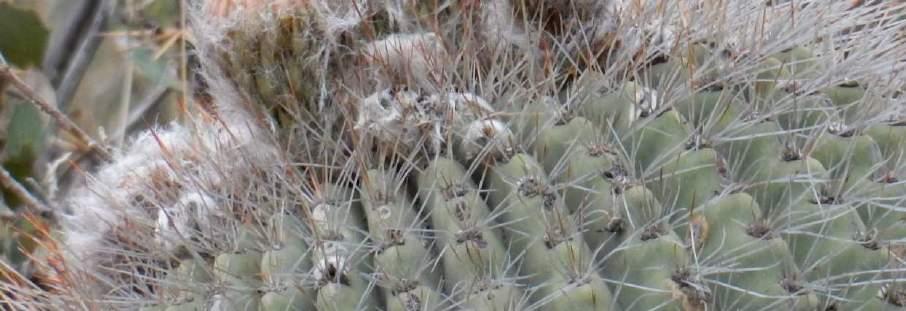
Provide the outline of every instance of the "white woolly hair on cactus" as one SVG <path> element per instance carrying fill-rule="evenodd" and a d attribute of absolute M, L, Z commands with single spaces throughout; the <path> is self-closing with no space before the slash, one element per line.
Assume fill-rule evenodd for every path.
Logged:
<path fill-rule="evenodd" d="M 198 234 L 212 234 L 210 225 L 219 214 L 223 214 L 220 191 L 227 189 L 235 180 L 235 176 L 255 173 L 259 165 L 277 160 L 275 150 L 261 141 L 262 131 L 251 128 L 251 124 L 235 123 L 227 128 L 212 120 L 199 120 L 191 128 L 176 124 L 152 130 L 137 137 L 118 153 L 110 164 L 100 167 L 97 172 L 86 177 L 86 184 L 70 192 L 63 203 L 68 212 L 63 215 L 64 243 L 69 264 L 75 269 L 89 271 L 95 278 L 107 274 L 104 268 L 129 248 L 128 244 L 135 243 L 143 237 L 148 238 L 142 248 L 174 252 L 178 247 L 187 245 L 189 239 Z M 118 234 L 134 234 L 135 241 L 117 241 Z"/>
<path fill-rule="evenodd" d="M 479 139 L 474 132 L 471 121 L 486 118 L 493 118 L 494 111 L 487 101 L 482 98 L 470 93 L 450 92 L 442 95 L 434 94 L 426 96 L 421 91 L 385 89 L 369 96 L 361 101 L 353 129 L 363 137 L 372 138 L 385 145 L 398 145 L 401 150 L 417 149 L 424 145 L 429 153 L 440 153 L 450 138 L 448 134 L 459 128 L 467 128 L 464 140 L 471 141 Z M 481 147 L 467 147 L 472 149 Z"/>
<path fill-rule="evenodd" d="M 413 80 L 411 84 L 430 89 L 443 74 L 442 72 L 449 62 L 443 44 L 435 33 L 415 33 L 413 34 L 393 34 L 379 41 L 373 42 L 365 47 L 365 57 L 378 68 L 388 71 L 388 76 L 380 80 L 385 81 L 395 81 L 394 77 L 406 77 Z"/>
<path fill-rule="evenodd" d="M 330 1 L 312 1 L 311 3 L 316 10 L 323 16 L 324 20 L 321 25 L 327 33 L 334 34 L 346 31 L 361 24 L 364 19 L 364 15 L 374 10 L 375 5 L 373 1 L 365 0 L 352 0 L 348 1 L 340 1 L 336 2 Z"/>
<path fill-rule="evenodd" d="M 211 234 L 212 218 L 223 217 L 215 207 L 216 201 L 209 196 L 198 193 L 183 194 L 175 204 L 169 207 L 164 207 L 158 210 L 157 223 L 153 231 L 156 242 L 160 244 L 165 250 L 171 251 L 176 249 L 185 239 L 182 235 L 188 235 L 195 234 L 193 230 L 197 230 L 198 234 Z"/>
<path fill-rule="evenodd" d="M 506 43 L 523 48 L 528 52 L 535 52 L 531 41 L 529 35 L 525 33 L 516 19 L 511 13 L 513 10 L 512 4 L 508 1 L 504 0 L 496 0 L 492 1 L 487 1 L 482 3 L 483 11 L 486 15 L 482 17 L 488 32 L 484 34 L 486 39 L 495 41 L 499 40 Z"/>
<path fill-rule="evenodd" d="M 462 151 L 467 159 L 473 159 L 486 156 L 496 157 L 513 152 L 513 147 L 514 137 L 508 126 L 500 120 L 494 119 L 483 119 L 471 122 L 467 127 L 463 139 L 463 144 Z"/>

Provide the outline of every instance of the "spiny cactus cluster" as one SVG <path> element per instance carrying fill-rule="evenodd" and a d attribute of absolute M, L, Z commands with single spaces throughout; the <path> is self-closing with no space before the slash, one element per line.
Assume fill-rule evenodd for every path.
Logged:
<path fill-rule="evenodd" d="M 906 306 L 906 186 L 906 115 L 903 111 L 903 4 L 857 5 L 843 1 L 719 1 L 451 0 L 321 1 L 207 0 L 194 7 L 195 44 L 214 105 L 186 124 L 158 129 L 140 137 L 67 196 L 64 231 L 49 233 L 33 279 L 8 289 L 16 307 L 38 309 L 249 310 L 895 310 Z"/>

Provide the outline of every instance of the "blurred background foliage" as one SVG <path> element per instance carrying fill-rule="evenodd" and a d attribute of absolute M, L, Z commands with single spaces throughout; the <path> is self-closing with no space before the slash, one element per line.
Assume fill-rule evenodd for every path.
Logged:
<path fill-rule="evenodd" d="M 190 100 L 186 78 L 190 61 L 181 0 L 0 0 L 0 68 L 7 66 L 43 99 L 63 112 L 92 137 L 110 146 L 118 146 L 135 131 L 180 118 Z M 93 165 L 74 138 L 62 131 L 19 90 L 0 78 L 0 162 L 5 170 L 40 200 L 52 207 L 53 201 L 65 197 L 66 185 Z M 52 227 L 57 210 L 38 212 L 23 208 L 21 199 L 5 188 L 0 201 L 0 259 L 5 267 L 22 268 L 41 239 L 35 229 Z"/>

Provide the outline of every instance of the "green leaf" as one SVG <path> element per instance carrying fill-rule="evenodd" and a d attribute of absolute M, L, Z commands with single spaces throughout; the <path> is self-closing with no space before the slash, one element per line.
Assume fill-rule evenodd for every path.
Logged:
<path fill-rule="evenodd" d="M 34 165 L 44 146 L 44 139 L 45 131 L 40 111 L 34 106 L 18 100 L 10 100 L 10 103 L 15 103 L 10 121 L 8 125 L 6 143 L 4 151 L 3 167 L 16 179 L 20 181 L 32 176 Z M 4 196 L 11 206 L 16 206 L 20 203 L 17 197 L 7 191 L 3 191 Z"/>
<path fill-rule="evenodd" d="M 15 103 L 7 132 L 8 136 L 5 148 L 6 160 L 20 158 L 29 154 L 39 154 L 43 146 L 44 129 L 40 111 L 35 106 L 16 100 L 11 100 L 10 103 Z"/>
<path fill-rule="evenodd" d="M 147 48 L 136 48 L 131 51 L 129 56 L 136 66 L 138 72 L 143 77 L 152 83 L 166 85 L 173 88 L 177 88 L 181 87 L 179 80 L 172 76 L 167 70 L 170 64 L 165 56 L 157 59 L 154 59 L 155 50 Z"/>
<path fill-rule="evenodd" d="M 40 18 L 34 11 L 17 8 L 8 3 L 0 3 L 0 51 L 8 62 L 16 66 L 23 68 L 39 65 L 42 61 L 49 34 L 49 31 Z"/>
<path fill-rule="evenodd" d="M 142 11 L 145 16 L 152 21 L 154 21 L 157 25 L 165 27 L 176 25 L 180 22 L 180 6 L 179 1 L 173 0 L 156 0 L 144 7 Z"/>

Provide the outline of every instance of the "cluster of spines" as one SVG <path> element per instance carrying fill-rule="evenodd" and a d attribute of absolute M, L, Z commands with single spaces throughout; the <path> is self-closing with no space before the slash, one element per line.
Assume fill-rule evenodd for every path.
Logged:
<path fill-rule="evenodd" d="M 724 306 L 745 308 L 757 306 L 809 308 L 840 303 L 836 300 L 871 301 L 887 281 L 869 282 L 893 263 L 878 236 L 867 229 L 854 206 L 840 204 L 846 199 L 827 192 L 847 185 L 833 182 L 857 178 L 872 183 L 870 169 L 851 169 L 847 148 L 832 148 L 808 158 L 793 153 L 775 136 L 719 142 L 712 148 L 698 140 L 690 141 L 689 114 L 671 109 L 662 113 L 649 113 L 642 109 L 634 122 L 648 122 L 637 133 L 625 134 L 617 145 L 594 141 L 604 127 L 614 128 L 614 119 L 561 115 L 552 124 L 538 128 L 532 146 L 525 153 L 512 146 L 498 149 L 509 152 L 466 157 L 455 152 L 431 159 L 417 176 L 415 196 L 406 193 L 405 170 L 398 172 L 393 168 L 367 169 L 361 177 L 359 213 L 340 226 L 361 234 L 350 245 L 371 244 L 373 268 L 343 270 L 347 259 L 336 259 L 311 271 L 338 271 L 336 278 L 321 285 L 332 296 L 317 295 L 320 308 L 337 309 L 323 303 L 348 302 L 344 307 L 367 306 L 367 300 L 350 300 L 333 292 L 343 289 L 358 298 L 369 297 L 367 286 L 349 280 L 367 273 L 382 292 L 387 308 L 404 310 L 409 305 L 438 307 L 445 304 L 471 303 L 476 295 L 499 289 L 509 298 L 491 301 L 490 309 L 512 309 L 517 305 L 567 310 L 571 307 L 644 309 L 675 305 L 695 311 L 718 301 Z M 601 109 L 620 109 L 643 102 L 638 97 L 602 96 Z M 746 136 L 761 133 L 785 133 L 775 121 L 762 120 L 746 130 Z M 314 229 L 327 219 L 323 205 L 311 208 Z M 858 212 L 872 213 L 891 209 L 877 206 L 859 206 Z M 853 281 L 876 285 L 859 291 Z M 878 152 L 867 163 L 884 162 Z M 899 150 L 889 145 L 884 149 L 892 156 Z M 532 124 L 531 117 L 511 124 Z M 873 143 L 862 151 L 882 149 Z M 848 141 L 852 135 L 829 137 Z M 510 144 L 510 140 L 485 143 Z M 643 154 L 668 157 L 639 157 Z"/>

